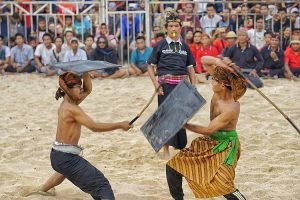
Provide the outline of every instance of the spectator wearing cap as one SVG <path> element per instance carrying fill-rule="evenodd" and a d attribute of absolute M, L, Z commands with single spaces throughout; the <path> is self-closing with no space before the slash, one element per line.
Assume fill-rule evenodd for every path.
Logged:
<path fill-rule="evenodd" d="M 216 29 L 218 22 L 222 19 L 218 14 L 217 16 L 214 4 L 207 4 L 207 15 L 203 16 L 200 20 L 200 22 L 203 34 L 204 33 L 206 33 L 211 36 L 212 35 L 212 31 Z"/>
<path fill-rule="evenodd" d="M 5 70 L 8 66 L 10 59 L 10 50 L 7 46 L 3 45 L 4 41 L 4 38 L 1 34 L 0 36 L 0 74 L 3 74 Z"/>
<path fill-rule="evenodd" d="M 44 74 L 49 75 L 50 67 L 49 69 L 50 59 L 50 54 L 51 56 L 53 49 L 56 47 L 54 46 L 56 45 L 52 44 L 52 39 L 50 34 L 49 33 L 45 33 L 43 36 L 43 43 L 38 45 L 35 51 L 34 56 L 35 56 L 36 70 L 41 73 L 46 73 Z"/>
<path fill-rule="evenodd" d="M 272 34 L 271 38 L 271 42 L 270 45 L 264 46 L 261 51 L 261 54 L 263 58 L 264 62 L 263 69 L 260 71 L 261 75 L 266 76 L 275 77 L 275 78 L 284 76 L 284 53 L 280 47 L 280 35 L 278 34 Z"/>
<path fill-rule="evenodd" d="M 255 28 L 256 29 L 252 29 L 248 30 L 248 36 L 250 40 L 250 43 L 259 49 L 261 49 L 265 44 L 264 38 L 264 34 L 266 31 L 264 29 L 264 24 L 263 26 L 264 21 L 262 17 L 256 17 Z"/>
<path fill-rule="evenodd" d="M 214 40 L 213 45 L 217 50 L 218 51 L 218 55 L 222 54 L 223 49 L 227 47 L 228 47 L 229 44 L 228 43 L 226 39 L 226 28 L 224 27 L 221 27 L 217 28 L 214 34 L 213 38 L 217 37 L 218 38 Z"/>
<path fill-rule="evenodd" d="M 71 44 L 71 49 L 67 50 L 65 54 L 63 62 L 68 62 L 82 60 L 87 60 L 87 55 L 85 51 L 79 48 L 79 42 L 77 38 L 75 37 L 74 37 L 70 40 Z"/>
<path fill-rule="evenodd" d="M 236 32 L 230 31 L 226 34 L 226 37 L 225 37 L 228 44 L 228 46 L 224 48 L 222 52 L 222 56 L 224 57 L 224 56 L 230 47 L 236 44 L 237 35 L 234 33 Z"/>
<path fill-rule="evenodd" d="M 261 82 L 257 73 L 263 68 L 263 59 L 260 53 L 256 47 L 252 45 L 248 42 L 249 40 L 247 32 L 248 31 L 244 29 L 240 29 L 238 33 L 238 43 L 235 45 L 230 47 L 226 53 L 225 55 L 227 62 L 232 62 L 237 64 L 241 69 L 241 70 L 246 77 L 256 85 L 256 87 L 262 87 L 263 83 Z"/>
<path fill-rule="evenodd" d="M 207 34 L 203 33 L 201 36 L 201 40 L 202 46 L 201 44 L 200 49 L 197 53 L 196 58 L 196 71 L 197 73 L 201 73 L 206 72 L 206 69 L 204 69 L 201 62 L 201 58 L 204 56 L 212 56 L 217 57 L 218 55 L 218 51 L 212 44 L 212 42 L 210 36 Z"/>
<path fill-rule="evenodd" d="M 291 44 L 291 48 L 288 48 L 285 52 L 285 61 L 284 59 L 285 65 L 284 64 L 285 71 L 285 75 L 288 79 L 297 80 L 297 76 L 299 79 L 300 75 L 300 40 L 292 40 L 290 44 Z"/>
<path fill-rule="evenodd" d="M 17 33 L 15 37 L 16 46 L 14 46 L 11 50 L 11 56 L 10 65 L 4 70 L 7 72 L 16 72 L 21 73 L 26 72 L 30 73 L 34 71 L 35 71 L 34 65 L 33 67 L 31 64 L 32 59 L 33 61 L 33 49 L 28 45 L 24 43 L 24 35 Z"/>

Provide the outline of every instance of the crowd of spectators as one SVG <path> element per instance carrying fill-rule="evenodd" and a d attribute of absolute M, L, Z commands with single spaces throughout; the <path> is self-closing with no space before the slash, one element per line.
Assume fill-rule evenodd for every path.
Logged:
<path fill-rule="evenodd" d="M 56 63 L 77 60 L 103 60 L 116 63 L 120 60 L 120 49 L 129 49 L 129 58 L 130 69 L 126 70 L 122 68 L 93 72 L 92 77 L 104 77 L 118 78 L 129 74 L 140 75 L 145 73 L 146 61 L 157 42 L 165 38 L 164 23 L 165 14 L 170 10 L 175 10 L 182 21 L 182 38 L 190 47 L 196 61 L 196 73 L 206 73 L 201 63 L 201 56 L 208 55 L 219 57 L 225 57 L 238 64 L 249 77 L 256 77 L 252 80 L 260 85 L 258 77 L 263 76 L 274 78 L 285 77 L 296 80 L 300 75 L 300 18 L 299 14 L 300 6 L 300 0 L 278 1 L 267 0 L 260 3 L 252 3 L 246 0 L 237 1 L 233 0 L 224 1 L 220 0 L 200 0 L 196 2 L 185 0 L 164 3 L 164 0 L 150 1 L 150 25 L 146 25 L 145 16 L 145 0 L 135 1 L 107 1 L 107 23 L 99 23 L 99 8 L 98 3 L 86 14 L 74 15 L 70 12 L 76 13 L 76 6 L 70 2 L 61 6 L 47 5 L 39 15 L 28 16 L 20 9 L 8 5 L 0 7 L 0 66 L 1 72 L 31 72 L 35 71 L 49 75 L 62 73 L 53 67 Z M 26 3 L 31 0 L 17 1 L 24 10 L 39 9 Z M 94 2 L 83 1 L 79 8 L 81 12 Z M 151 29 L 151 35 L 145 35 L 147 28 Z M 118 11 L 126 11 L 128 14 L 119 14 Z M 150 46 L 145 45 L 149 38 Z M 52 15 L 48 13 L 58 13 Z"/>

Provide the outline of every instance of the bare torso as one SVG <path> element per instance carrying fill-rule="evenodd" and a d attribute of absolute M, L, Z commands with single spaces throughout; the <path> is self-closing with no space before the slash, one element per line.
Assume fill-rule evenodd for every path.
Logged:
<path fill-rule="evenodd" d="M 211 121 L 215 118 L 221 114 L 225 112 L 230 112 L 234 113 L 233 120 L 229 122 L 226 126 L 225 126 L 220 130 L 236 130 L 236 126 L 237 124 L 240 111 L 240 104 L 238 101 L 230 100 L 225 101 L 221 99 L 219 99 L 215 93 L 213 97 L 212 97 L 210 109 L 210 119 Z"/>
<path fill-rule="evenodd" d="M 64 100 L 61 104 L 58 110 L 58 123 L 56 137 L 56 141 L 67 144 L 76 145 L 78 145 L 79 137 L 80 139 L 81 129 L 81 124 L 77 123 L 73 116 L 72 115 L 72 109 L 76 109 L 79 105 L 72 104 Z"/>

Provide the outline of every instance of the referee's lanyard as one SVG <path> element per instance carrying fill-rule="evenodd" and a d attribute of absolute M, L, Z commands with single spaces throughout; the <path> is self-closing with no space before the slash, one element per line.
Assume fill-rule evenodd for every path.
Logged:
<path fill-rule="evenodd" d="M 169 50 L 171 50 L 175 53 L 179 53 L 181 50 L 181 46 L 179 42 L 173 42 L 173 40 L 170 44 L 168 43 Z M 171 48 L 172 44 L 173 44 L 174 48 L 173 49 Z M 176 44 L 178 44 L 178 51 L 176 45 Z M 170 45 L 171 43 L 171 46 Z"/>

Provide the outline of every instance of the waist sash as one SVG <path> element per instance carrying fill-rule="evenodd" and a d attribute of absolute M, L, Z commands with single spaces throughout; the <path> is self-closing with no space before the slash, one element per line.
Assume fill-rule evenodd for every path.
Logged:
<path fill-rule="evenodd" d="M 229 131 L 225 130 L 227 131 L 218 131 L 208 137 L 212 138 L 210 139 L 216 140 L 219 142 L 213 149 L 214 152 L 217 153 L 221 152 L 225 150 L 231 141 L 232 146 L 231 147 L 231 148 L 226 156 L 225 161 L 224 159 L 224 164 L 231 165 L 233 165 L 238 151 L 238 138 L 237 133 L 235 130 Z"/>
<path fill-rule="evenodd" d="M 78 155 L 82 152 L 83 148 L 79 146 L 75 145 L 66 144 L 55 141 L 54 140 L 52 147 L 54 150 L 59 151 L 65 153 L 69 153 L 73 154 Z"/>

